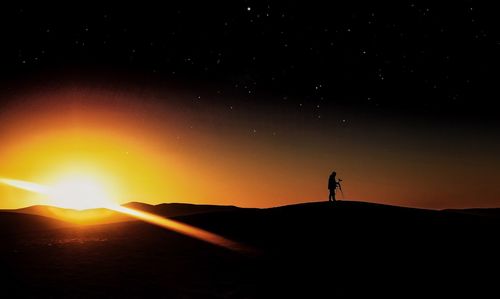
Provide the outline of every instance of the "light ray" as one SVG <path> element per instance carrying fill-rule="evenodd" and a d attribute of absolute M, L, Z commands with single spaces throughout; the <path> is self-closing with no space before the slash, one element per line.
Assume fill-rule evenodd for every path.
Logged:
<path fill-rule="evenodd" d="M 241 244 L 205 230 L 183 223 L 164 217 L 150 213 L 117 205 L 115 206 L 106 208 L 125 214 L 132 216 L 146 222 L 171 230 L 206 242 L 237 251 L 248 251 Z"/>
<path fill-rule="evenodd" d="M 12 179 L 4 178 L 0 178 L 0 183 L 1 183 L 14 187 L 25 190 L 30 191 L 35 193 L 48 194 L 50 193 L 50 188 L 46 186 L 39 184 L 25 181 Z"/>

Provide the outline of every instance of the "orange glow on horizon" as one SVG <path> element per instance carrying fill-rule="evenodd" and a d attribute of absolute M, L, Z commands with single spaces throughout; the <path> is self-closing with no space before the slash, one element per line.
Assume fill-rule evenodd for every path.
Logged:
<path fill-rule="evenodd" d="M 112 197 L 113 202 L 122 203 L 130 201 L 161 202 L 179 198 L 184 188 L 182 178 L 187 176 L 178 153 L 174 152 L 160 139 L 153 137 L 159 130 L 158 124 L 151 120 L 145 122 L 138 120 L 134 107 L 119 109 L 112 109 L 101 103 L 113 97 L 109 95 L 96 95 L 92 97 L 87 94 L 72 91 L 58 92 L 49 99 L 42 96 L 35 96 L 31 106 L 16 106 L 6 110 L 10 113 L 3 117 L 1 133 L 2 143 L 0 150 L 0 177 L 14 177 L 29 181 L 36 181 L 49 186 L 59 186 L 59 194 L 50 200 L 42 194 L 31 194 L 13 190 L 0 186 L 1 208 L 18 208 L 33 205 L 43 204 L 80 209 L 87 209 L 102 205 L 99 203 L 77 206 L 65 200 L 73 192 L 82 194 L 82 190 L 91 190 L 96 201 L 103 201 L 105 197 Z M 49 105 L 54 102 L 63 103 L 56 106 Z M 162 133 L 169 134 L 162 128 Z"/>
<path fill-rule="evenodd" d="M 34 183 L 25 181 L 5 178 L 0 178 L 0 183 L 20 189 L 39 194 L 45 197 L 46 204 L 62 208 L 81 210 L 97 208 L 101 208 L 114 205 L 112 197 L 107 192 L 103 186 L 90 175 L 84 176 L 85 175 L 65 174 L 62 178 L 49 187 L 44 185 Z"/>

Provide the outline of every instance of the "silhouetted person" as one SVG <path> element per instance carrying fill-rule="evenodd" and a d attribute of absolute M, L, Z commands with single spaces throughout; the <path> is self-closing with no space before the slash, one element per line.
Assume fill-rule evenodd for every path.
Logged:
<path fill-rule="evenodd" d="M 336 173 L 334 170 L 331 175 L 330 174 L 328 183 L 329 195 L 329 201 L 333 201 L 332 202 L 336 201 L 336 188 L 340 186 L 340 182 L 336 180 Z"/>

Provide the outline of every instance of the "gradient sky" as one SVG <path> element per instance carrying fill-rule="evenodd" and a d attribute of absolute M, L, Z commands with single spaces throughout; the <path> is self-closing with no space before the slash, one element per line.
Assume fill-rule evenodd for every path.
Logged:
<path fill-rule="evenodd" d="M 328 199 L 327 178 L 333 169 L 339 173 L 347 199 L 430 208 L 500 207 L 500 141 L 498 134 L 500 123 L 497 112 L 500 26 L 495 7 L 487 3 L 419 1 L 376 2 L 360 1 L 337 3 L 334 8 L 327 2 L 231 0 L 214 3 L 185 0 L 156 6 L 141 4 L 61 6 L 16 4 L 3 8 L 0 29 L 3 40 L 0 55 L 0 177 L 52 184 L 77 171 L 102 180 L 118 202 L 136 201 L 229 204 L 247 207 L 264 207 Z M 0 209 L 48 203 L 47 198 L 0 185 Z"/>
<path fill-rule="evenodd" d="M 346 198 L 350 199 L 417 207 L 434 208 L 484 206 L 497 206 L 500 187 L 496 184 L 499 146 L 495 130 L 489 130 L 472 122 L 458 124 L 427 120 L 384 118 L 347 112 L 331 113 L 314 123 L 301 117 L 301 111 L 284 111 L 274 106 L 257 108 L 242 99 L 225 99 L 232 102 L 232 108 L 200 105 L 196 96 L 187 91 L 167 92 L 122 91 L 102 88 L 70 86 L 37 90 L 16 95 L 0 114 L 2 146 L 0 150 L 1 176 L 49 184 L 68 173 L 80 171 L 95 176 L 106 183 L 119 202 L 140 201 L 151 203 L 176 202 L 231 204 L 247 207 L 264 207 L 327 199 L 327 177 L 334 168 L 342 180 Z M 0 185 L 2 207 L 9 208 L 48 203 L 43 197 Z M 345 122 L 336 122 L 339 115 L 346 118 Z"/>

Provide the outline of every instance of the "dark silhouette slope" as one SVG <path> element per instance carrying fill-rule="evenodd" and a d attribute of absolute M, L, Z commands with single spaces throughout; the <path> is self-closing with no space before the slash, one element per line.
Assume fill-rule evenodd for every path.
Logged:
<path fill-rule="evenodd" d="M 70 227 L 72 224 L 54 219 L 37 215 L 33 215 L 17 213 L 13 213 L 0 211 L 0 235 L 11 234 L 17 234 L 29 232 L 34 232 L 46 230 L 50 230 Z"/>
<path fill-rule="evenodd" d="M 258 249 L 260 254 L 244 255 L 221 248 L 138 221 L 48 230 L 34 234 L 20 234 L 3 239 L 0 255 L 8 278 L 3 281 L 6 289 L 20 296 L 53 297 L 146 297 L 151 296 L 197 298 L 236 298 L 301 297 L 308 298 L 376 296 L 441 296 L 498 297 L 496 270 L 500 267 L 499 256 L 500 248 L 496 240 L 500 226 L 498 221 L 489 217 L 449 211 L 437 211 L 397 207 L 359 202 L 340 201 L 333 204 L 324 202 L 295 205 L 266 209 L 232 209 L 179 216 L 174 219 L 206 229 Z M 7 217 L 26 217 L 20 214 L 12 214 Z"/>
<path fill-rule="evenodd" d="M 500 208 L 472 208 L 470 209 L 447 209 L 442 211 L 444 211 L 456 213 L 469 214 L 471 215 L 484 216 L 497 219 L 500 220 Z"/>
<path fill-rule="evenodd" d="M 263 276 L 277 296 L 281 292 L 297 295 L 322 297 L 326 294 L 343 295 L 433 294 L 437 295 L 464 294 L 474 295 L 485 294 L 495 290 L 496 280 L 487 272 L 500 266 L 499 257 L 500 248 L 496 239 L 500 226 L 499 222 L 488 217 L 458 213 L 398 207 L 360 202 L 339 202 L 332 204 L 324 202 L 295 205 L 257 211 L 237 211 L 233 213 L 203 214 L 179 218 L 183 221 L 221 233 L 231 238 L 255 245 L 267 253 Z"/>

